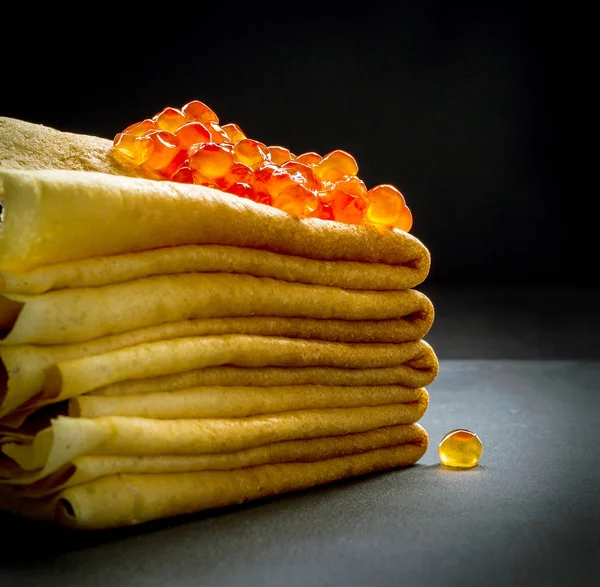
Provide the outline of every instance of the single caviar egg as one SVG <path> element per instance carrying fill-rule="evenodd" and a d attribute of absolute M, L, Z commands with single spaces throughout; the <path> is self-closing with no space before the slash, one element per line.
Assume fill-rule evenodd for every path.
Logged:
<path fill-rule="evenodd" d="M 183 112 L 176 108 L 170 107 L 166 107 L 152 119 L 155 123 L 158 130 L 164 130 L 175 133 L 178 128 L 187 122 L 187 120 Z"/>
<path fill-rule="evenodd" d="M 369 206 L 367 210 L 366 216 L 369 221 L 376 224 L 387 225 L 393 225 L 399 219 L 405 208 L 406 204 L 403 196 L 399 190 L 393 186 L 388 184 L 384 184 L 371 188 L 368 192 Z"/>
<path fill-rule="evenodd" d="M 439 455 L 442 465 L 455 468 L 471 468 L 477 466 L 483 451 L 483 446 L 481 441 L 475 433 L 465 429 L 456 429 L 447 433 L 442 439 L 439 445 L 438 450 Z"/>

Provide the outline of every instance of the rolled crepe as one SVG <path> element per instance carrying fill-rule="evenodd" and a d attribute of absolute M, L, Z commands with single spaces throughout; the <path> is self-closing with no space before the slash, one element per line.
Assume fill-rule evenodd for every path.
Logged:
<path fill-rule="evenodd" d="M 124 161 L 113 149 L 113 142 L 107 139 L 75 133 L 64 132 L 44 125 L 7 117 L 0 117 L 0 168 L 21 170 L 66 169 L 73 169 L 136 177 L 147 176 L 158 178 L 148 167 L 143 170 Z"/>
<path fill-rule="evenodd" d="M 77 418 L 62 416 L 53 419 L 50 426 L 40 431 L 27 442 L 21 438 L 1 445 L 2 452 L 15 462 L 23 472 L 36 473 L 39 479 L 54 473 L 77 457 L 92 455 L 187 455 L 231 452 L 283 441 L 315 438 L 362 432 L 393 425 L 415 423 L 422 417 L 427 405 L 427 393 L 422 392 L 422 401 L 363 407 L 301 410 L 236 418 L 214 418 L 168 420 L 115 416 L 92 418 Z"/>
<path fill-rule="evenodd" d="M 201 186 L 80 171 L 26 171 L 0 170 L 0 193 L 4 207 L 4 224 L 0 242 L 0 271 L 24 272 L 42 266 L 100 256 L 134 252 L 181 245 L 214 244 L 244 247 L 320 260 L 341 260 L 407 266 L 419 274 L 413 281 L 418 284 L 425 279 L 430 267 L 430 253 L 416 237 L 397 229 L 382 229 L 314 219 L 300 219 L 275 208 L 219 191 Z"/>
<path fill-rule="evenodd" d="M 23 479 L 12 480 L 13 494 L 25 497 L 41 497 L 71 486 L 79 485 L 104 476 L 120 474 L 147 474 L 210 471 L 226 471 L 266 464 L 311 462 L 340 457 L 386 447 L 404 446 L 406 459 L 402 465 L 414 464 L 427 449 L 428 437 L 419 423 L 386 427 L 365 432 L 338 436 L 279 442 L 229 453 L 194 455 L 136 456 L 95 455 L 77 458 L 56 473 L 36 482 L 25 485 L 20 484 Z"/>
<path fill-rule="evenodd" d="M 179 374 L 218 365 L 233 365 L 250 368 L 276 366 L 288 367 L 325 366 L 335 368 L 336 372 L 367 370 L 362 385 L 375 385 L 367 378 L 371 371 L 389 367 L 397 367 L 398 384 L 407 387 L 425 387 L 436 377 L 439 367 L 437 358 L 431 347 L 423 340 L 398 344 L 361 344 L 331 343 L 322 341 L 238 335 L 225 335 L 212 337 L 183 338 L 140 345 L 98 355 L 59 362 L 47 369 L 41 392 L 24 402 L 12 395 L 11 402 L 19 406 L 0 420 L 0 424 L 18 427 L 27 416 L 43 406 L 69 399 L 118 382 Z M 324 381 L 326 385 L 335 384 L 336 376 L 334 371 L 331 382 Z M 323 370 L 325 377 L 332 374 Z"/>
<path fill-rule="evenodd" d="M 11 494 L 26 497 L 40 497 L 51 494 L 64 488 L 85 483 L 100 477 L 125 473 L 136 474 L 176 473 L 209 470 L 230 470 L 265 464 L 292 462 L 309 462 L 353 454 L 384 447 L 413 444 L 422 447 L 427 445 L 427 436 L 424 430 L 418 423 L 389 426 L 363 432 L 296 440 L 282 441 L 230 452 L 181 455 L 90 455 L 73 458 L 70 462 L 58 468 L 55 473 L 44 475 L 39 471 L 27 473 L 7 457 L 0 461 L 0 488 L 10 488 Z"/>
<path fill-rule="evenodd" d="M 9 300 L 24 304 L 14 325 L 4 339 L 2 344 L 65 344 L 89 340 L 121 332 L 167 323 L 206 318 L 257 316 L 284 317 L 343 320 L 367 320 L 412 319 L 417 315 L 433 315 L 433 306 L 425 295 L 413 290 L 381 291 L 346 290 L 335 287 L 302 284 L 235 274 L 195 274 L 155 276 L 101 287 L 65 289 L 38 295 L 4 294 Z"/>
<path fill-rule="evenodd" d="M 276 317 L 245 317 L 190 320 L 163 324 L 78 343 L 63 345 L 0 345 L 0 367 L 4 368 L 5 381 L 0 383 L 0 417 L 41 391 L 47 369 L 57 362 L 96 355 L 144 343 L 197 336 L 229 334 L 248 334 L 345 342 L 372 342 L 395 343 L 421 339 L 429 329 L 433 320 L 433 310 L 426 304 L 424 308 L 397 320 L 356 321 Z"/>
<path fill-rule="evenodd" d="M 0 272 L 0 291 L 11 293 L 38 294 L 57 289 L 101 286 L 150 276 L 200 272 L 204 273 L 215 272 L 243 274 L 259 277 L 269 277 L 284 281 L 333 286 L 349 289 L 400 290 L 415 287 L 422 279 L 422 274 L 410 265 L 392 265 L 340 260 L 334 261 L 310 259 L 293 255 L 285 255 L 264 250 L 232 246 L 210 245 L 183 245 L 138 252 L 103 256 L 39 267 L 27 272 Z"/>
<path fill-rule="evenodd" d="M 312 386 L 249 387 L 204 387 L 172 392 L 161 392 L 139 395 L 111 396 L 96 396 L 88 394 L 69 400 L 68 413 L 74 417 L 94 418 L 112 415 L 164 419 L 244 417 L 261 414 L 270 414 L 294 410 L 351 407 L 386 405 L 394 403 L 423 403 L 427 406 L 428 396 L 423 388 L 409 388 L 398 386 Z"/>
<path fill-rule="evenodd" d="M 228 365 L 198 369 L 167 375 L 122 381 L 97 388 L 89 392 L 91 396 L 117 396 L 143 394 L 187 389 L 199 386 L 257 386 L 318 385 L 353 386 L 380 385 L 397 385 L 409 387 L 422 387 L 430 384 L 437 375 L 438 365 L 436 356 L 427 344 L 423 342 L 423 354 L 412 359 L 409 363 L 394 367 L 374 368 L 304 367 L 237 367 Z"/>
<path fill-rule="evenodd" d="M 414 464 L 426 451 L 426 442 L 422 445 L 410 443 L 343 456 L 310 462 L 268 464 L 227 471 L 212 471 L 158 474 L 124 474 L 105 476 L 94 481 L 65 489 L 47 499 L 29 499 L 0 494 L 0 505 L 22 516 L 56 521 L 64 526 L 81 530 L 96 530 L 140 524 L 144 522 L 199 512 L 314 487 L 341 479 Z"/>
<path fill-rule="evenodd" d="M 225 364 L 246 367 L 283 366 L 287 367 L 326 366 L 347 369 L 382 368 L 396 366 L 407 366 L 407 379 L 410 371 L 427 372 L 430 378 L 438 369 L 437 359 L 430 346 L 424 340 L 397 344 L 332 343 L 323 341 L 239 335 L 224 335 L 212 337 L 183 338 L 140 345 L 94 356 L 59 362 L 48 369 L 43 388 L 44 396 L 59 401 L 84 394 L 94 389 L 120 381 L 178 373 L 201 368 Z"/>

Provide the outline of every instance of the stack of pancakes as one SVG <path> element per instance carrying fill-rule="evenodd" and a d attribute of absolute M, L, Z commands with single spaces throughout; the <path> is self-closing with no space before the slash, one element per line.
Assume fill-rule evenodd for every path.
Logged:
<path fill-rule="evenodd" d="M 314 486 L 352 476 L 416 463 L 427 450 L 427 432 L 417 423 L 428 407 L 427 387 L 437 376 L 439 361 L 424 339 L 435 317 L 431 301 L 416 289 L 428 275 L 431 255 L 420 241 L 407 232 L 295 217 L 274 208 L 208 188 L 132 176 L 111 159 L 110 141 L 64 133 L 8 119 L 0 121 L 0 192 L 4 205 L 0 249 L 0 358 L 6 376 L 0 394 L 0 506 L 25 516 L 52 520 L 76 528 L 96 529 L 127 525 L 224 506 Z M 39 140 L 16 145 L 4 130 L 10 126 Z M 43 143 L 51 144 L 56 155 L 37 158 Z"/>

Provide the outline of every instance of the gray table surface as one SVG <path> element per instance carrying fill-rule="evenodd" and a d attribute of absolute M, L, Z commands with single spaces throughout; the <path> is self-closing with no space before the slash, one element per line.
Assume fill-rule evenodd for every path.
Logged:
<path fill-rule="evenodd" d="M 76 533 L 0 514 L 0 586 L 88 587 L 125 586 L 308 586 L 312 587 L 395 586 L 583 586 L 600 585 L 600 353 L 600 291 L 528 288 L 424 288 L 436 306 L 436 321 L 427 338 L 440 358 L 440 375 L 429 388 L 431 403 L 421 422 L 429 433 L 431 444 L 424 458 L 413 467 L 366 476 L 238 507 L 106 532 Z M 485 444 L 479 467 L 462 471 L 441 468 L 436 447 L 445 432 L 458 427 L 474 430 Z"/>
<path fill-rule="evenodd" d="M 574 586 L 599 584 L 600 522 L 599 392 L 600 362 L 585 360 L 442 360 L 440 375 L 430 387 L 431 405 L 421 422 L 428 431 L 432 442 L 424 458 L 413 467 L 371 475 L 225 510 L 107 532 L 78 534 L 6 517 L 0 519 L 2 540 L 0 584 L 27 586 L 187 585 L 266 586 L 371 586 L 414 585 L 424 586 L 515 585 Z M 485 449 L 479 466 L 469 470 L 451 470 L 440 467 L 436 444 L 447 431 L 460 427 L 471 429 L 481 437 Z"/>

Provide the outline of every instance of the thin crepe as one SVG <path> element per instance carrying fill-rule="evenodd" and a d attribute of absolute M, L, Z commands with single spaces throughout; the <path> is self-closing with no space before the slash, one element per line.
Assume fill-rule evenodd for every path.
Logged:
<path fill-rule="evenodd" d="M 335 380 L 344 377 L 344 372 L 350 372 L 350 380 L 361 377 L 355 371 L 362 370 L 363 376 L 358 385 L 377 385 L 368 377 L 380 369 L 396 367 L 397 385 L 408 387 L 425 387 L 436 377 L 440 365 L 433 350 L 424 340 L 395 344 L 332 343 L 323 341 L 239 335 L 222 335 L 224 336 L 184 338 L 138 345 L 103 354 L 58 362 L 47 369 L 41 392 L 27 400 L 11 396 L 11 406 L 20 406 L 5 414 L 0 423 L 6 426 L 19 426 L 30 415 L 41 407 L 91 392 L 116 383 L 154 378 L 154 382 L 163 375 L 175 375 L 220 365 L 230 365 L 248 368 L 280 367 L 289 368 L 323 367 L 332 368 L 332 372 L 323 369 L 321 373 L 324 385 L 336 385 Z M 160 388 L 150 391 L 166 391 Z M 232 385 L 241 385 L 239 381 Z"/>
<path fill-rule="evenodd" d="M 356 321 L 275 317 L 246 317 L 191 320 L 168 323 L 91 340 L 86 342 L 63 345 L 0 345 L 0 367 L 4 368 L 6 380 L 0 387 L 0 417 L 8 413 L 42 390 L 47 369 L 57 362 L 96 355 L 144 343 L 188 337 L 227 334 L 244 334 L 322 340 L 337 342 L 370 342 L 395 343 L 421 339 L 430 328 L 433 320 L 433 309 L 426 304 L 423 310 L 408 314 L 403 318 L 396 320 Z"/>
<path fill-rule="evenodd" d="M 113 142 L 107 139 L 83 134 L 65 132 L 40 124 L 7 117 L 0 117 L 0 168 L 20 170 L 69 169 L 100 172 L 125 176 L 159 178 L 151 169 L 143 169 L 129 164 L 117 156 L 117 152 L 113 150 Z"/>
<path fill-rule="evenodd" d="M 430 346 L 422 340 L 397 344 L 332 343 L 324 341 L 240 335 L 224 335 L 177 339 L 144 344 L 94 356 L 58 362 L 48 369 L 43 388 L 43 398 L 53 401 L 59 401 L 80 395 L 116 382 L 172 374 L 219 365 L 232 365 L 244 367 L 265 367 L 272 366 L 295 367 L 319 366 L 336 367 L 340 369 L 367 369 L 404 366 L 407 370 L 404 385 L 408 387 L 424 387 L 416 384 L 424 374 L 427 379 L 435 376 L 439 367 L 436 356 Z"/>
<path fill-rule="evenodd" d="M 433 306 L 426 296 L 415 290 L 385 291 L 346 290 L 341 288 L 288 282 L 273 279 L 226 273 L 195 273 L 155 276 L 98 287 L 65 289 L 37 295 L 3 294 L 7 299 L 24 304 L 14 324 L 2 342 L 6 344 L 64 344 L 85 341 L 126 331 L 172 322 L 209 318 L 254 316 L 291 317 L 358 321 L 369 320 L 410 319 L 418 314 L 433 316 Z"/>
<path fill-rule="evenodd" d="M 176 473 L 210 470 L 230 470 L 265 464 L 292 462 L 308 462 L 348 455 L 384 447 L 411 444 L 422 446 L 427 444 L 427 435 L 419 423 L 388 426 L 362 432 L 297 440 L 282 441 L 230 452 L 185 455 L 91 455 L 76 457 L 49 475 L 41 476 L 39 472 L 28 474 L 7 458 L 0 460 L 0 487 L 10 488 L 11 494 L 26 497 L 41 497 L 71 486 L 85 483 L 100 477 L 125 473 L 139 474 Z"/>
<path fill-rule="evenodd" d="M 26 441 L 22 437 L 0 444 L 2 452 L 16 464 L 24 475 L 31 474 L 36 479 L 41 479 L 56 472 L 76 458 L 91 455 L 188 455 L 232 452 L 283 441 L 308 439 L 363 432 L 383 427 L 417 422 L 427 409 L 428 393 L 422 392 L 423 401 L 374 406 L 299 410 L 237 418 L 208 418 L 169 420 L 116 416 L 92 418 L 77 418 L 62 416 L 52 419 L 51 424 Z"/>
<path fill-rule="evenodd" d="M 60 524 L 77 530 L 97 530 L 135 525 L 150 521 L 195 513 L 314 487 L 342 479 L 414 464 L 424 455 L 427 445 L 409 443 L 397 446 L 372 450 L 350 455 L 311 462 L 268 464 L 227 471 L 212 471 L 158 474 L 121 474 L 108 476 L 66 489 L 47 499 L 10 498 L 10 494 L 0 497 L 0 505 L 24 517 L 55 520 Z"/>
<path fill-rule="evenodd" d="M 182 419 L 243 417 L 261 414 L 271 414 L 294 410 L 334 408 L 386 405 L 398 402 L 420 404 L 419 410 L 425 411 L 429 397 L 423 388 L 408 388 L 400 386 L 330 386 L 307 385 L 301 386 L 257 387 L 202 387 L 179 391 L 161 392 L 139 395 L 109 396 L 96 396 L 89 394 L 70 399 L 68 405 L 68 414 L 73 417 L 94 418 L 106 416 L 125 416 L 158 419 Z"/>
<path fill-rule="evenodd" d="M 415 236 L 397 229 L 379 229 L 317 219 L 301 219 L 274 208 L 216 190 L 201 186 L 80 171 L 28 171 L 0 170 L 0 188 L 4 209 L 4 224 L 0 238 L 0 271 L 24 272 L 37 267 L 99 256 L 134 252 L 181 245 L 212 244 L 246 247 L 320 260 L 339 260 L 407 266 L 419 273 L 416 284 L 424 280 L 430 268 L 430 252 Z"/>
<path fill-rule="evenodd" d="M 27 272 L 0 272 L 0 291 L 11 293 L 36 294 L 57 289 L 101 286 L 156 275 L 202 272 L 218 272 L 244 274 L 259 277 L 269 277 L 285 281 L 342 287 L 347 289 L 398 290 L 413 288 L 422 281 L 422 274 L 410 265 L 391 265 L 341 260 L 333 261 L 313 259 L 276 253 L 270 251 L 232 246 L 210 245 L 183 245 L 138 252 L 96 257 L 40 267 Z"/>

